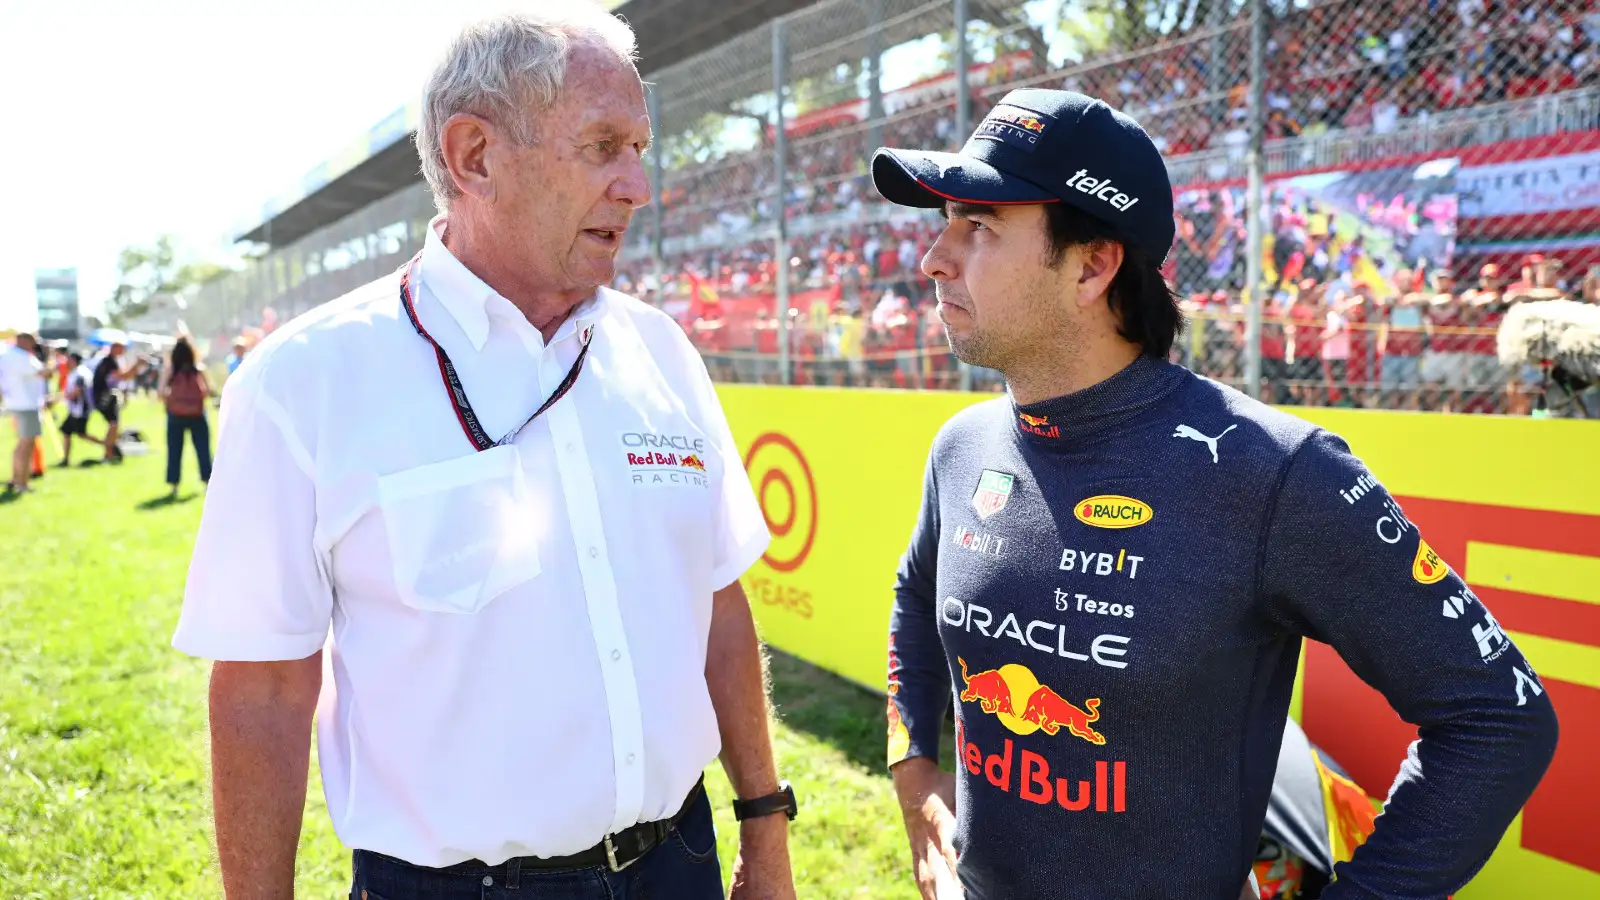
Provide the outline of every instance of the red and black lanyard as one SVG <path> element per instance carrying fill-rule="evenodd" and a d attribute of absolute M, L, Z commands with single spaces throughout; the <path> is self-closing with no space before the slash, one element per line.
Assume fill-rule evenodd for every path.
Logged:
<path fill-rule="evenodd" d="M 483 428 L 467 397 L 455 367 L 444 350 L 422 325 L 416 312 L 410 288 L 410 275 L 420 256 L 405 265 L 400 282 L 400 297 L 402 306 L 417 333 L 433 347 L 443 379 L 459 422 L 467 437 L 479 452 L 512 443 L 523 428 L 543 414 L 568 393 L 575 383 L 582 369 L 593 335 L 593 326 L 583 330 L 580 351 L 573 365 L 556 389 L 526 421 L 497 441 L 491 439 Z"/>

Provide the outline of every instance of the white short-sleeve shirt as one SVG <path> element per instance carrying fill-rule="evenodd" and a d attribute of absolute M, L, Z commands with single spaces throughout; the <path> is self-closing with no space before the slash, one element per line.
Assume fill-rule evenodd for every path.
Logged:
<path fill-rule="evenodd" d="M 48 387 L 46 380 L 40 376 L 44 365 L 30 352 L 14 345 L 0 345 L 0 399 L 6 412 L 29 412 L 42 410 Z"/>
<path fill-rule="evenodd" d="M 224 660 L 288 660 L 331 649 L 318 718 L 318 748 L 328 807 L 343 843 L 429 866 L 575 853 L 626 827 L 672 815 L 721 746 L 704 673 L 713 591 L 733 583 L 766 549 L 769 534 L 704 365 L 678 326 L 663 313 L 606 288 L 580 306 L 550 341 L 443 247 L 436 219 L 411 278 L 419 318 L 454 363 L 471 405 L 493 440 L 516 428 L 553 392 L 577 357 L 582 328 L 595 328 L 588 359 L 572 390 L 508 445 L 477 453 L 459 425 L 432 349 L 402 312 L 398 272 L 325 305 L 278 330 L 246 359 L 225 385 L 216 460 L 173 645 L 191 655 Z"/>

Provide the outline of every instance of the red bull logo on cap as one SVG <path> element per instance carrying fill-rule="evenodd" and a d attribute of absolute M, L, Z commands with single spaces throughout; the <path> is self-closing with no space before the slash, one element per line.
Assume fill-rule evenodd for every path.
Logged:
<path fill-rule="evenodd" d="M 698 454 L 690 454 L 681 458 L 678 465 L 683 468 L 696 470 L 700 472 L 705 472 L 706 468 L 705 463 Z"/>
<path fill-rule="evenodd" d="M 968 739 L 962 716 L 957 717 L 957 742 L 959 759 L 971 776 L 981 776 L 992 786 L 1011 794 L 1014 774 L 1017 796 L 1042 806 L 1054 803 L 1067 811 L 1125 812 L 1127 807 L 1126 761 L 1095 760 L 1093 779 L 1051 778 L 1051 763 L 1044 755 L 1017 747 L 1013 739 L 1005 738 L 1001 753 L 987 755 Z M 1047 685 L 1041 685 L 1028 667 L 1014 663 L 970 674 L 964 659 L 958 656 L 964 688 L 959 695 L 961 702 L 976 704 L 981 713 L 995 715 L 1006 729 L 1021 736 L 1039 733 L 1054 737 L 1065 733 L 1097 746 L 1106 746 L 1107 738 L 1092 726 L 1100 717 L 1100 698 L 1087 698 L 1080 707 Z"/>
<path fill-rule="evenodd" d="M 981 122 L 972 136 L 976 139 L 986 139 L 996 141 L 1018 149 L 1030 152 L 1036 148 L 1042 136 L 1055 120 L 1053 116 L 1007 104 L 999 104 Z"/>

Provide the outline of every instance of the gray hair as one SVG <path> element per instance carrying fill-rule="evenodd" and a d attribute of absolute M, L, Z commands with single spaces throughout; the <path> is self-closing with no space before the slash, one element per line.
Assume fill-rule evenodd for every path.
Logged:
<path fill-rule="evenodd" d="M 628 24 L 588 0 L 541 2 L 536 11 L 506 14 L 469 25 L 454 39 L 427 81 L 416 141 L 422 172 L 442 213 L 460 193 L 445 164 L 441 141 L 443 127 L 452 116 L 462 113 L 477 114 L 508 130 L 525 146 L 536 140 L 535 114 L 554 105 L 564 85 L 568 58 L 573 46 L 588 45 L 608 48 L 630 64 L 637 60 L 636 37 Z"/>

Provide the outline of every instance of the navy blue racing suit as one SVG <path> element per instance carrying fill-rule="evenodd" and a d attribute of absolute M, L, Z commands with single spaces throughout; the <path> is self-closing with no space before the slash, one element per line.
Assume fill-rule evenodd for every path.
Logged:
<path fill-rule="evenodd" d="M 1372 837 L 1336 873 L 1327 898 L 1444 898 L 1479 871 L 1546 769 L 1556 744 L 1557 720 L 1537 676 L 1491 614 L 1427 544 L 1395 501 L 1338 436 L 1166 362 L 1142 357 L 1111 379 L 1075 394 L 1021 408 L 1004 398 L 970 407 L 945 424 L 931 448 L 919 521 L 900 567 L 891 622 L 889 761 L 937 755 L 944 714 L 957 704 L 957 871 L 970 900 L 1236 900 L 1258 846 L 1303 636 L 1329 644 L 1419 732 Z"/>

